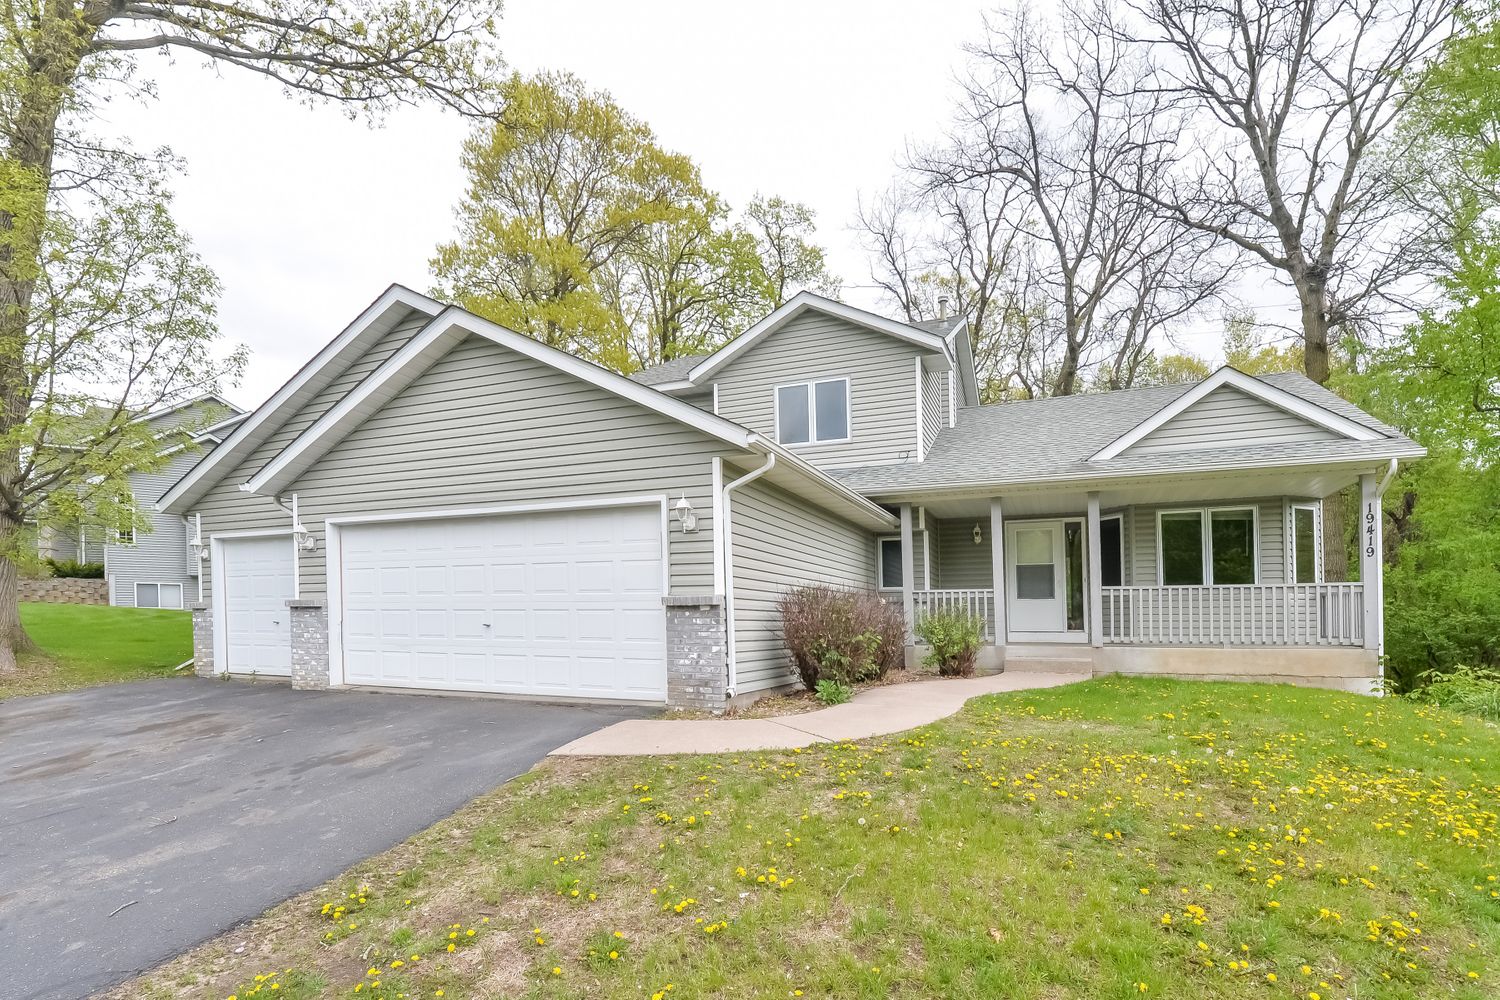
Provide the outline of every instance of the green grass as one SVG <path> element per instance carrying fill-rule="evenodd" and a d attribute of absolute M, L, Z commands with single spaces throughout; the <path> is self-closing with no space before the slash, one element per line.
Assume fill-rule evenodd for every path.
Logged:
<path fill-rule="evenodd" d="M 0 700 L 23 695 L 40 694 L 102 684 L 171 675 L 174 667 L 191 657 L 191 618 L 188 612 L 62 604 L 26 603 L 20 607 L 22 623 L 39 647 L 39 653 L 25 657 L 14 676 L 0 675 Z"/>
<path fill-rule="evenodd" d="M 317 997 L 608 997 L 1057 998 L 1372 998 L 1482 1000 L 1500 989 L 1500 728 L 1428 706 L 1290 687 L 1107 679 L 1062 688 L 979 699 L 953 720 L 895 737 L 807 750 L 692 758 L 555 761 L 479 800 L 417 838 L 112 994 L 115 998 L 248 997 L 257 974 L 298 975 L 295 1000 Z M 390 795 L 423 794 L 393 783 Z"/>

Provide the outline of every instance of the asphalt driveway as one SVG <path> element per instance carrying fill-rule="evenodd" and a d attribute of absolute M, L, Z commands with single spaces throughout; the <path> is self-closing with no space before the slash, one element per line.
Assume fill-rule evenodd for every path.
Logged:
<path fill-rule="evenodd" d="M 0 925 L 6 1000 L 76 999 L 118 983 L 409 837 L 478 795 L 524 772 L 553 748 L 603 726 L 645 713 L 629 708 L 553 706 L 511 701 L 388 694 L 297 692 L 280 685 L 177 679 L 121 685 L 0 703 Z"/>

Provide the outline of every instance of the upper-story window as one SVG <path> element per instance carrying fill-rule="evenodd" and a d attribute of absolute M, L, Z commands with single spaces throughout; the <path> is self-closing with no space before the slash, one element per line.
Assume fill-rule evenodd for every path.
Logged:
<path fill-rule="evenodd" d="M 780 386 L 776 388 L 776 426 L 778 443 L 785 445 L 843 442 L 850 439 L 849 379 L 836 378 Z"/>

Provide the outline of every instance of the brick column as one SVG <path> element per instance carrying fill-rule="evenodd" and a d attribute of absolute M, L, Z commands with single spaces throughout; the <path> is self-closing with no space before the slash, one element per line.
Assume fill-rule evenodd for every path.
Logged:
<path fill-rule="evenodd" d="M 321 602 L 294 599 L 286 601 L 290 614 L 291 674 L 293 689 L 322 690 L 329 688 L 329 651 L 328 620 L 326 610 Z"/>
<path fill-rule="evenodd" d="M 718 595 L 670 595 L 665 598 L 668 673 L 667 680 L 667 702 L 670 707 L 720 712 L 724 710 L 726 701 L 727 647 L 723 601 Z"/>
<path fill-rule="evenodd" d="M 198 603 L 190 605 L 192 621 L 192 637 L 195 675 L 202 677 L 215 677 L 212 609 L 209 604 Z"/>

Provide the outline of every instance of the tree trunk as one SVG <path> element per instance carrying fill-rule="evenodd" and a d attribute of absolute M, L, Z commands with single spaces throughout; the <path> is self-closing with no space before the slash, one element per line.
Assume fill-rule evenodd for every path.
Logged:
<path fill-rule="evenodd" d="M 16 654 L 34 651 L 36 646 L 24 629 L 19 617 L 18 596 L 19 573 L 15 562 L 8 555 L 0 554 L 0 675 L 13 672 L 17 667 Z M 22 541 L 18 525 L 6 518 L 0 521 L 0 552 L 7 553 Z"/>
<path fill-rule="evenodd" d="M 1330 377 L 1330 356 L 1328 340 L 1329 329 L 1327 307 L 1327 286 L 1320 280 L 1304 274 L 1297 284 L 1301 306 L 1301 316 L 1303 331 L 1304 367 L 1306 375 L 1320 385 L 1325 384 Z"/>
<path fill-rule="evenodd" d="M 40 247 L 48 210 L 58 120 L 71 95 L 81 62 L 99 28 L 65 7 L 48 5 L 30 42 L 35 47 L 14 88 L 13 112 L 3 145 L 8 177 L 14 185 L 0 211 L 0 373 L 0 440 L 7 442 L 0 452 L 0 671 L 15 669 L 15 654 L 35 648 L 19 622 L 17 569 L 12 557 L 18 543 L 27 490 L 21 476 L 22 430 L 29 419 L 32 397 L 27 361 L 31 304 L 40 269 Z"/>

